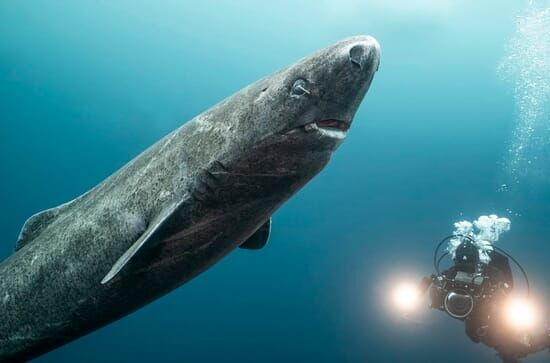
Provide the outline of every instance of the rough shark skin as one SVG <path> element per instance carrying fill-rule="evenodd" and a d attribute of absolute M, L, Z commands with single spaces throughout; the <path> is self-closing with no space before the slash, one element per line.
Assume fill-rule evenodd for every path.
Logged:
<path fill-rule="evenodd" d="M 368 36 L 356 36 L 339 42 L 250 85 L 188 122 L 159 141 L 87 193 L 70 202 L 31 218 L 23 228 L 18 243 L 18 250 L 0 264 L 0 361 L 24 361 L 36 357 L 118 319 L 169 292 L 202 272 L 247 240 L 289 198 L 321 171 L 342 141 L 379 65 L 380 49 L 375 39 Z M 108 279 L 106 277 L 126 251 L 145 234 L 149 236 L 128 263 Z"/>

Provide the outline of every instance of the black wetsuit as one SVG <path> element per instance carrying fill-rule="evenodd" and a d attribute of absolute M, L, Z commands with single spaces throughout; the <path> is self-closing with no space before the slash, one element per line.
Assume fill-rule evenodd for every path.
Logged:
<path fill-rule="evenodd" d="M 469 280 L 467 284 L 471 286 L 476 285 L 476 303 L 470 314 L 464 319 L 465 325 L 465 332 L 470 339 L 477 343 L 482 343 L 496 350 L 504 363 L 518 363 L 522 357 L 550 348 L 550 330 L 545 328 L 532 335 L 512 334 L 502 316 L 502 310 L 507 298 L 514 286 L 513 274 L 508 257 L 495 250 L 489 252 L 490 262 L 486 264 L 480 261 L 478 248 L 471 240 L 466 240 L 457 247 L 453 261 L 455 265 L 441 273 L 447 282 L 456 280 L 460 272 L 463 284 L 465 276 Z M 445 311 L 443 304 L 445 297 L 438 286 L 430 286 L 431 306 Z M 425 292 L 437 277 L 433 275 L 431 279 L 425 278 L 421 281 L 419 288 Z"/>
<path fill-rule="evenodd" d="M 498 318 L 506 297 L 512 289 L 514 285 L 512 270 L 508 258 L 497 251 L 493 251 L 489 253 L 491 260 L 489 264 L 466 264 L 456 265 L 445 272 L 446 276 L 453 278 L 457 271 L 461 271 L 470 273 L 479 272 L 486 276 L 486 281 L 494 290 L 490 300 L 482 300 L 482 304 L 475 309 L 465 321 L 465 333 L 476 343 L 480 342 L 496 350 L 504 363 L 519 363 L 520 359 L 537 352 L 547 349 L 550 345 L 550 331 L 546 330 L 539 331 L 536 335 L 524 335 L 511 333 L 503 320 Z"/>

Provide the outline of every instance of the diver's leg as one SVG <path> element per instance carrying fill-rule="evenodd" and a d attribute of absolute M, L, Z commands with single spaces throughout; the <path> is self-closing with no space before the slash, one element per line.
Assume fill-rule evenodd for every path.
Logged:
<path fill-rule="evenodd" d="M 500 358 L 501 358 L 503 363 L 521 363 L 521 360 L 515 357 L 500 355 L 499 353 Z"/>
<path fill-rule="evenodd" d="M 480 338 L 478 334 L 480 328 L 480 324 L 478 320 L 471 318 L 471 317 L 464 321 L 465 328 L 465 332 L 466 334 L 473 342 L 478 343 L 480 342 Z"/>

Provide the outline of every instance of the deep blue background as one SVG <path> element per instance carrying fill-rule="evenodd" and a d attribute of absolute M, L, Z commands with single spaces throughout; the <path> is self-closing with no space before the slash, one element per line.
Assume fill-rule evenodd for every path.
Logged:
<path fill-rule="evenodd" d="M 403 275 L 414 278 L 430 273 L 431 252 L 436 240 L 451 232 L 453 221 L 494 213 L 512 218 L 512 231 L 504 236 L 501 244 L 525 264 L 540 295 L 549 298 L 549 273 L 550 195 L 548 186 L 524 181 L 517 189 L 503 193 L 496 190 L 504 179 L 502 161 L 516 121 L 512 85 L 499 80 L 495 69 L 504 53 L 504 45 L 514 33 L 516 17 L 526 5 L 523 1 L 378 0 L 244 1 L 123 1 L 1 2 L 0 7 L 0 221 L 0 260 L 10 255 L 21 225 L 30 214 L 66 201 L 86 191 L 171 130 L 247 84 L 341 38 L 357 34 L 373 34 L 382 44 L 382 64 L 346 141 L 325 171 L 274 215 L 272 237 L 266 250 L 236 252 L 190 283 L 124 319 L 41 358 L 36 362 L 338 362 L 498 362 L 490 350 L 473 344 L 464 336 L 461 324 L 433 311 L 421 314 L 419 325 L 395 318 L 386 305 L 391 282 Z M 546 354 L 526 362 L 546 362 Z"/>

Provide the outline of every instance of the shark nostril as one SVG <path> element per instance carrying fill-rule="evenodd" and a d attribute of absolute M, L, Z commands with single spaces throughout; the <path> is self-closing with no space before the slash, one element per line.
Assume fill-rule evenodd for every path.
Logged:
<path fill-rule="evenodd" d="M 361 44 L 359 44 L 352 47 L 349 52 L 349 57 L 350 61 L 354 66 L 358 66 L 361 70 L 363 67 L 368 57 L 368 48 Z"/>

